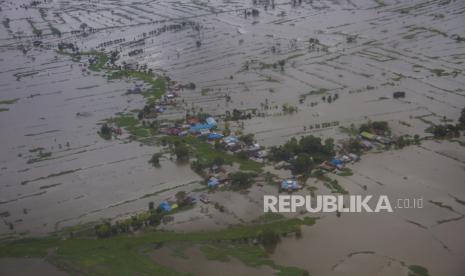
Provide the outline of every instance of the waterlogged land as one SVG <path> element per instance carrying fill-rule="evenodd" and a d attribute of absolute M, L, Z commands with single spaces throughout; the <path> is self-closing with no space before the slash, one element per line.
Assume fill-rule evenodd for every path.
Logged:
<path fill-rule="evenodd" d="M 463 275 L 465 244 L 462 235 L 465 228 L 465 141 L 463 137 L 446 140 L 424 140 L 432 136 L 424 130 L 434 125 L 456 122 L 465 103 L 464 48 L 465 3 L 461 1 L 273 1 L 218 1 L 154 1 L 141 3 L 128 1 L 62 1 L 33 4 L 29 1 L 2 1 L 0 33 L 0 234 L 2 239 L 41 236 L 72 226 L 86 228 L 101 219 L 121 220 L 146 210 L 149 202 L 158 202 L 181 191 L 201 191 L 205 189 L 203 179 L 186 164 L 178 162 L 161 143 L 161 136 L 137 121 L 137 113 L 147 104 L 161 97 L 168 79 L 184 84 L 194 83 L 196 88 L 182 90 L 174 105 L 158 116 L 158 120 L 184 119 L 187 112 L 206 112 L 218 118 L 221 128 L 226 127 L 221 118 L 237 109 L 251 115 L 249 119 L 230 122 L 231 130 L 254 134 L 260 144 L 267 146 L 279 145 L 293 137 L 310 134 L 339 141 L 353 135 L 352 127 L 371 120 L 388 121 L 394 135 L 419 135 L 423 142 L 400 150 L 372 151 L 351 167 L 351 173 L 328 174 L 331 180 L 310 177 L 300 195 L 337 193 L 387 195 L 391 198 L 424 198 L 425 208 L 396 210 L 391 214 L 322 214 L 316 225 L 310 226 L 282 219 L 281 223 L 291 228 L 270 227 L 282 234 L 289 232 L 270 252 L 253 243 L 260 231 L 250 226 L 232 234 L 227 229 L 230 225 L 253 225 L 262 215 L 262 196 L 279 192 L 262 177 L 246 192 L 222 190 L 209 194 L 209 198 L 223 207 L 200 204 L 172 215 L 175 219 L 162 224 L 159 228 L 173 232 L 138 233 L 138 237 L 117 236 L 106 240 L 71 239 L 63 241 L 55 238 L 9 243 L 0 250 L 0 257 L 32 257 L 41 270 L 60 273 L 40 263 L 43 258 L 61 268 L 74 273 L 112 275 L 187 273 L 206 275 L 220 269 L 248 275 L 304 275 L 305 271 L 315 275 Z M 282 177 L 290 177 L 290 172 L 217 152 L 206 144 L 193 139 L 187 141 L 195 157 L 210 160 L 220 156 L 236 170 L 269 171 Z M 107 141 L 98 135 L 101 123 L 114 122 L 123 127 L 123 135 Z M 59 42 L 71 43 L 80 49 L 79 55 L 57 48 Z M 156 151 L 162 153 L 159 168 L 154 168 L 148 161 Z M 3 259 L 0 263 L 10 268 L 27 259 Z M 114 67 L 107 65 L 111 51 L 120 51 Z M 126 93 L 137 84 L 143 85 L 142 94 Z M 145 70 L 124 69 L 124 65 L 136 63 Z M 395 91 L 405 91 L 406 98 L 392 99 Z M 88 59 L 94 57 L 97 61 L 90 65 Z M 259 11 L 258 17 L 252 14 L 252 9 Z M 32 43 L 41 40 L 41 47 Z"/>

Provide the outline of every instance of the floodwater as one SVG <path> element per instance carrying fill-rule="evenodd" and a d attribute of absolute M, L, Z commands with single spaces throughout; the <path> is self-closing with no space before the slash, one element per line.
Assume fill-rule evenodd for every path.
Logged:
<path fill-rule="evenodd" d="M 120 1 L 57 1 L 41 4 L 46 17 L 36 8 L 19 8 L 29 0 L 2 2 L 0 33 L 0 101 L 18 99 L 10 104 L 0 104 L 0 234 L 2 238 L 21 235 L 43 235 L 64 227 L 106 218 L 119 218 L 146 209 L 149 201 L 156 202 L 179 191 L 200 188 L 199 177 L 186 166 L 179 165 L 166 158 L 158 170 L 147 162 L 160 148 L 129 141 L 126 133 L 119 140 L 105 141 L 98 137 L 98 123 L 119 113 L 142 108 L 145 100 L 139 95 L 123 95 L 133 85 L 132 81 L 107 81 L 103 73 L 83 71 L 85 61 L 75 62 L 55 52 L 54 48 L 59 41 L 72 42 L 84 51 L 96 49 L 121 51 L 119 63 L 136 62 L 183 84 L 196 83 L 196 89 L 182 91 L 178 107 L 170 109 L 160 118 L 182 118 L 187 110 L 222 115 L 227 111 L 255 109 L 257 116 L 231 125 L 232 129 L 255 134 L 260 144 L 268 146 L 282 143 L 292 137 L 307 134 L 342 139 L 347 137 L 336 125 L 349 127 L 369 120 L 388 120 L 395 135 L 428 135 L 423 131 L 433 123 L 456 120 L 465 104 L 464 42 L 456 42 L 456 36 L 465 37 L 465 1 L 387 0 L 383 1 L 361 0 L 309 1 L 275 1 L 276 7 L 265 6 L 265 1 L 205 1 L 152 1 L 146 2 Z M 316 225 L 305 229 L 302 240 L 285 239 L 278 247 L 273 257 L 277 263 L 307 268 L 313 275 L 400 275 L 409 273 L 406 266 L 416 264 L 427 267 L 432 275 L 463 275 L 465 246 L 463 235 L 465 190 L 463 186 L 465 156 L 463 147 L 457 142 L 426 142 L 402 150 L 369 155 L 352 167 L 355 175 L 348 177 L 332 176 L 352 194 L 386 194 L 392 197 L 424 197 L 425 208 L 420 210 L 403 210 L 384 215 L 364 214 L 323 215 Z M 177 215 L 174 222 L 162 227 L 177 231 L 215 229 L 252 220 L 262 214 L 261 198 L 263 194 L 276 194 L 274 186 L 253 187 L 248 194 L 225 192 L 214 193 L 211 197 L 225 206 L 226 214 L 202 205 Z M 32 47 L 34 29 L 42 30 L 44 47 Z M 69 32 L 92 27 L 96 32 L 81 36 Z M 284 114 L 282 104 L 298 107 L 298 113 Z M 394 91 L 406 91 L 406 98 L 397 100 L 391 97 Z M 243 8 L 260 10 L 260 16 L 245 15 Z M 317 194 L 330 193 L 321 183 L 310 183 L 318 187 Z M 38 159 L 38 147 L 51 156 Z M 442 202 L 454 210 L 440 207 L 429 201 Z M 129 51 L 143 49 L 143 53 L 129 57 Z M 321 98 L 337 95 L 337 99 L 329 103 Z M 53 28 L 59 29 L 63 36 L 52 35 Z M 285 59 L 283 69 L 275 64 Z M 242 271 L 247 275 L 258 271 Z"/>

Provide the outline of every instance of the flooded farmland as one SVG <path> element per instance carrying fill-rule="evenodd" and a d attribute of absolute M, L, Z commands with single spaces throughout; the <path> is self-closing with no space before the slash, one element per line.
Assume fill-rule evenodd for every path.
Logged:
<path fill-rule="evenodd" d="M 387 0 L 202 0 L 158 1 L 2 0 L 0 15 L 0 242 L 0 275 L 13 275 L 15 268 L 26 267 L 22 275 L 32 275 L 36 270 L 55 275 L 216 275 L 222 269 L 233 275 L 465 275 L 465 71 L 465 1 Z M 392 199 L 422 199 L 422 208 L 395 208 L 392 213 L 296 213 L 264 214 L 264 195 L 317 195 L 385 195 Z M 296 187 L 283 188 L 284 180 L 295 181 Z M 95 255 L 82 253 L 95 248 Z M 130 255 L 116 254 L 123 248 Z"/>

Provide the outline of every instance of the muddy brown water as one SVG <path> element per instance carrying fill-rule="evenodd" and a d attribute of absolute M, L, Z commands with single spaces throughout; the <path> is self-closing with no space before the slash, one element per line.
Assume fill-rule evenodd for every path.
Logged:
<path fill-rule="evenodd" d="M 1 18 L 10 18 L 10 24 L 0 28 L 0 53 L 0 100 L 19 99 L 15 104 L 1 104 L 0 121 L 0 213 L 4 214 L 0 228 L 1 237 L 20 234 L 41 235 L 67 226 L 109 218 L 124 217 L 146 209 L 149 201 L 159 201 L 178 191 L 200 188 L 199 177 L 187 167 L 163 158 L 161 169 L 154 169 L 147 162 L 152 154 L 160 149 L 119 140 L 102 141 L 96 134 L 101 120 L 142 107 L 145 99 L 137 95 L 122 95 L 135 84 L 131 81 L 107 81 L 102 73 L 84 73 L 79 64 L 47 48 L 31 48 L 33 29 L 27 18 L 46 35 L 42 41 L 53 46 L 60 40 L 71 41 L 86 52 L 105 42 L 124 38 L 126 42 L 107 45 L 106 50 L 121 50 L 121 62 L 139 62 L 182 83 L 195 82 L 196 90 L 182 90 L 180 104 L 160 117 L 171 119 L 184 115 L 181 108 L 221 115 L 227 110 L 256 108 L 265 117 L 256 117 L 231 126 L 247 133 L 254 133 L 261 144 L 268 146 L 280 144 L 292 137 L 309 134 L 341 140 L 348 137 L 336 127 L 314 129 L 316 125 L 336 121 L 347 127 L 370 120 L 388 120 L 395 134 L 425 135 L 424 130 L 431 124 L 457 119 L 465 104 L 463 43 L 454 41 L 455 34 L 465 37 L 463 26 L 465 2 L 457 1 L 309 1 L 295 7 L 279 0 L 274 10 L 257 4 L 261 16 L 244 18 L 242 8 L 253 8 L 251 1 L 170 1 L 139 3 L 130 1 L 85 3 L 74 1 L 42 4 L 48 16 L 44 20 L 37 9 L 24 10 L 18 7 L 29 1 L 5 1 L 2 5 Z M 428 142 L 420 146 L 387 153 L 371 155 L 353 167 L 354 175 L 349 177 L 334 177 L 351 193 L 387 194 L 393 197 L 410 196 L 441 202 L 452 207 L 454 212 L 427 202 L 423 211 L 405 210 L 387 216 L 357 215 L 325 216 L 313 227 L 305 228 L 303 240 L 284 240 L 274 255 L 278 263 L 306 268 L 315 275 L 400 275 L 408 273 L 403 263 L 424 265 L 434 275 L 461 275 L 464 271 L 463 219 L 453 220 L 465 212 L 464 207 L 455 198 L 465 200 L 463 184 L 464 150 L 458 143 Z M 200 213 L 200 207 L 179 216 L 174 224 L 163 226 L 173 230 L 219 229 L 227 225 L 250 221 L 261 214 L 261 195 L 277 191 L 266 187 L 255 188 L 246 196 L 219 193 L 211 197 L 222 202 L 232 212 L 226 215 L 211 210 L 208 214 Z M 193 22 L 201 26 L 200 32 L 191 27 L 151 35 L 151 31 L 179 22 Z M 80 28 L 82 22 L 99 31 L 83 38 L 69 33 Z M 27 163 L 37 157 L 38 146 L 51 153 L 50 159 Z M 295 105 L 300 111 L 290 115 L 283 114 L 282 104 Z M 405 91 L 407 96 L 401 100 L 391 99 L 394 91 Z M 62 37 L 50 36 L 50 24 L 63 32 Z M 283 59 L 287 61 L 283 71 L 271 65 Z M 313 183 L 321 194 L 330 193 L 322 184 Z M 143 54 L 129 57 L 128 52 L 143 48 Z M 340 96 L 330 104 L 321 98 L 336 95 Z M 309 38 L 318 38 L 321 44 L 310 47 Z M 356 41 L 348 44 L 347 35 L 357 35 Z M 26 55 L 16 48 L 22 44 L 28 49 Z M 130 44 L 145 37 L 145 45 Z M 243 270 L 246 275 L 259 272 Z"/>

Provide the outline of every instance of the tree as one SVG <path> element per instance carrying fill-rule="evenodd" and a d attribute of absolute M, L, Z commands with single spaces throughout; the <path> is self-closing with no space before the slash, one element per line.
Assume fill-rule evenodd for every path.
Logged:
<path fill-rule="evenodd" d="M 461 112 L 461 114 L 459 118 L 459 122 L 458 126 L 461 130 L 465 130 L 465 108 L 463 108 Z"/>
<path fill-rule="evenodd" d="M 238 189 L 244 189 L 249 188 L 254 181 L 254 179 L 253 178 L 257 175 L 254 173 L 243 172 L 239 171 L 234 173 L 229 174 L 229 176 L 231 180 L 231 184 L 233 188 Z"/>
<path fill-rule="evenodd" d="M 187 197 L 187 193 L 184 191 L 180 191 L 175 194 L 177 204 L 180 206 L 181 206 L 185 205 Z"/>
<path fill-rule="evenodd" d="M 137 230 L 141 228 L 143 224 L 143 222 L 136 216 L 132 216 L 131 219 L 131 227 L 135 230 Z"/>
<path fill-rule="evenodd" d="M 285 60 L 280 60 L 278 63 L 280 67 L 281 71 L 284 71 L 284 67 L 286 62 Z"/>
<path fill-rule="evenodd" d="M 112 130 L 111 129 L 107 124 L 103 124 L 100 129 L 100 133 L 99 133 L 101 137 L 107 140 L 111 139 L 112 134 Z"/>
<path fill-rule="evenodd" d="M 313 162 L 311 158 L 308 154 L 305 153 L 301 153 L 293 160 L 291 162 L 292 167 L 295 174 L 300 174 L 311 171 L 313 168 Z"/>
<path fill-rule="evenodd" d="M 159 225 L 161 221 L 162 215 L 156 212 L 151 211 L 149 216 L 148 221 L 150 225 L 154 226 Z"/>
<path fill-rule="evenodd" d="M 255 139 L 254 134 L 250 133 L 252 134 L 243 135 L 239 137 L 239 140 L 243 142 L 247 145 L 249 145 L 253 144 Z"/>
<path fill-rule="evenodd" d="M 177 160 L 181 160 L 184 161 L 189 160 L 189 150 L 187 146 L 183 143 L 177 143 L 179 144 L 175 144 L 175 147 L 174 152 L 177 158 Z"/>
<path fill-rule="evenodd" d="M 100 238 L 105 238 L 110 237 L 112 232 L 110 223 L 107 222 L 96 226 L 95 229 L 96 235 Z"/>
<path fill-rule="evenodd" d="M 214 158 L 212 163 L 214 164 L 212 165 L 220 166 L 224 165 L 225 161 L 223 157 L 219 156 Z"/>
<path fill-rule="evenodd" d="M 160 157 L 163 155 L 160 153 L 155 153 L 151 156 L 153 157 L 149 160 L 149 164 L 150 163 L 155 167 L 159 167 L 160 165 Z"/>
<path fill-rule="evenodd" d="M 372 128 L 378 131 L 380 131 L 386 134 L 390 132 L 390 128 L 389 127 L 388 122 L 384 121 L 375 121 L 373 122 L 372 123 Z"/>

